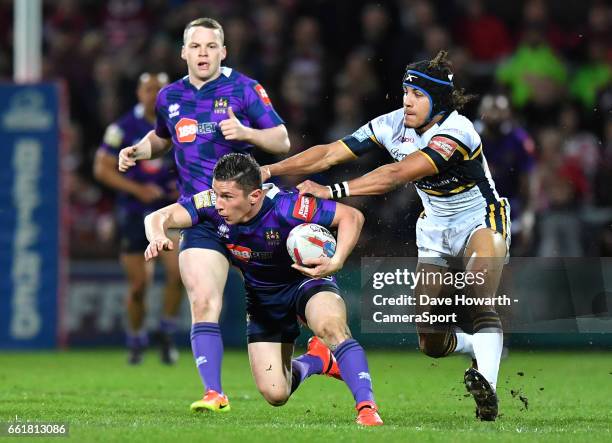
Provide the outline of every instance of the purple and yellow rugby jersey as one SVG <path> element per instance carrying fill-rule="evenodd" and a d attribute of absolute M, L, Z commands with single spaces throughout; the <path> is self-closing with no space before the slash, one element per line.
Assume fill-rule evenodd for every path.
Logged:
<path fill-rule="evenodd" d="M 139 103 L 134 108 L 108 127 L 105 132 L 103 141 L 99 148 L 111 155 L 118 157 L 120 150 L 125 147 L 136 144 L 154 127 L 144 116 L 144 107 Z M 124 174 L 128 179 L 144 184 L 149 183 L 154 183 L 169 193 L 175 191 L 176 173 L 174 162 L 170 156 L 165 156 L 157 159 L 138 161 L 134 167 L 127 170 Z M 118 192 L 116 202 L 118 209 L 126 212 L 143 214 L 154 211 L 171 203 L 173 199 L 161 199 L 148 205 L 143 203 L 132 195 L 122 192 Z"/>
<path fill-rule="evenodd" d="M 215 209 L 215 194 L 210 190 L 201 192 L 188 199 L 181 199 L 180 203 L 190 214 L 194 225 L 203 221 L 213 221 L 220 236 L 230 253 L 233 263 L 243 271 L 247 289 L 263 292 L 273 292 L 305 279 L 304 275 L 291 268 L 292 260 L 287 252 L 286 243 L 289 232 L 296 226 L 303 223 L 315 223 L 329 228 L 334 218 L 336 210 L 336 202 L 317 198 L 307 195 L 300 196 L 298 192 L 281 191 L 273 185 L 263 185 L 268 189 L 262 208 L 254 218 L 243 224 L 228 225 Z"/>
<path fill-rule="evenodd" d="M 249 154 L 254 146 L 240 141 L 227 141 L 219 129 L 219 123 L 228 118 L 227 111 L 228 107 L 232 107 L 233 112 L 243 125 L 257 129 L 265 129 L 274 127 L 284 123 L 274 109 L 270 100 L 263 87 L 254 80 L 227 67 L 222 67 L 220 77 L 204 85 L 198 90 L 189 81 L 187 76 L 163 88 L 158 94 L 156 107 L 157 119 L 155 130 L 158 136 L 172 139 L 179 178 L 179 190 L 182 197 L 189 197 L 212 187 L 212 172 L 216 163 L 223 155 L 236 152 Z"/>

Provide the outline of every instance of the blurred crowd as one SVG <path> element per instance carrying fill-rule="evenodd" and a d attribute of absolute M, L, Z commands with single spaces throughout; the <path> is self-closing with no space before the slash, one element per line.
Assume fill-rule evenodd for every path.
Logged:
<path fill-rule="evenodd" d="M 63 162 L 69 172 L 71 255 L 79 259 L 115 255 L 113 195 L 92 178 L 92 159 L 107 125 L 135 104 L 135 83 L 141 72 L 167 72 L 173 81 L 186 74 L 186 67 L 179 57 L 184 24 L 203 15 L 218 19 L 224 27 L 228 56 L 225 64 L 261 81 L 290 132 L 293 152 L 344 137 L 374 117 L 401 107 L 403 70 L 408 62 L 432 57 L 441 49 L 448 49 L 454 65 L 455 83 L 476 97 L 463 113 L 474 121 L 483 139 L 484 151 L 500 194 L 511 199 L 514 256 L 612 256 L 612 59 L 611 36 L 612 7 L 606 1 L 536 0 L 501 2 L 489 0 L 400 0 L 373 2 L 357 0 L 107 0 L 49 0 L 44 2 L 44 79 L 64 79 L 69 95 L 70 125 L 64 136 L 69 151 Z M 356 255 L 415 255 L 414 226 L 421 205 L 411 185 L 382 197 L 348 199 L 365 212 L 367 221 Z M 12 1 L 0 0 L 0 78 L 11 78 Z M 317 177 L 326 182 L 357 176 L 390 159 L 382 150 Z M 264 164 L 274 159 L 257 155 Z"/>

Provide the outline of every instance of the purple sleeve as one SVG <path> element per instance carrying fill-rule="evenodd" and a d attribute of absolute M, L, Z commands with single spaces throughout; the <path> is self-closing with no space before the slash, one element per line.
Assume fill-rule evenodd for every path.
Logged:
<path fill-rule="evenodd" d="M 200 219 L 200 216 L 196 208 L 192 197 L 186 198 L 188 197 L 181 197 L 178 202 L 182 206 L 186 209 L 190 216 L 191 217 L 192 225 L 193 226 L 199 223 Z"/>
<path fill-rule="evenodd" d="M 285 195 L 283 203 L 281 201 L 280 209 L 285 219 L 291 224 L 296 226 L 303 223 L 315 223 L 326 227 L 330 227 L 334 218 L 336 210 L 336 202 L 317 198 L 310 195 L 300 195 L 296 193 Z"/>
<path fill-rule="evenodd" d="M 187 210 L 191 217 L 192 225 L 195 225 L 206 219 L 213 219 L 212 213 L 216 213 L 215 208 L 215 193 L 211 190 L 206 190 L 194 195 L 191 197 L 181 197 L 178 202 L 182 206 Z"/>
<path fill-rule="evenodd" d="M 265 129 L 275 127 L 285 123 L 274 109 L 270 99 L 265 90 L 260 84 L 254 83 L 248 83 L 244 89 L 244 112 L 247 116 L 253 128 L 260 129 Z"/>
<path fill-rule="evenodd" d="M 321 225 L 321 226 L 330 227 L 334 219 L 336 211 L 337 202 L 330 200 L 316 198 L 317 206 L 311 222 Z"/>
<path fill-rule="evenodd" d="M 167 103 L 165 103 L 165 88 L 163 88 L 158 94 L 155 107 L 156 115 L 155 131 L 156 135 L 162 138 L 167 139 L 173 137 L 168 128 L 166 123 L 165 112 L 167 112 Z"/>

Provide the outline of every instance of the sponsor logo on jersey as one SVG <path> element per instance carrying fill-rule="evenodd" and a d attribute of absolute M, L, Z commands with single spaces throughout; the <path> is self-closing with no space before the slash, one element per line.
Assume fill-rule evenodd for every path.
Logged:
<path fill-rule="evenodd" d="M 250 261 L 251 255 L 252 250 L 250 248 L 238 245 L 232 244 L 226 244 L 227 247 L 235 258 L 246 263 Z"/>
<path fill-rule="evenodd" d="M 174 104 L 169 105 L 168 110 L 169 114 L 169 118 L 171 118 L 175 117 L 179 115 L 180 105 L 181 104 L 176 103 L 172 103 Z"/>
<path fill-rule="evenodd" d="M 228 236 L 230 229 L 226 224 L 223 224 L 219 226 L 217 232 L 220 237 L 228 238 Z"/>
<path fill-rule="evenodd" d="M 177 138 L 180 143 L 189 143 L 195 141 L 197 133 L 198 127 L 197 121 L 193 119 L 187 118 L 181 118 L 177 124 L 176 122 L 175 129 Z"/>
<path fill-rule="evenodd" d="M 259 84 L 255 86 L 255 91 L 257 92 L 264 104 L 268 106 L 271 105 L 271 101 L 267 93 L 264 88 L 260 85 Z"/>
<path fill-rule="evenodd" d="M 293 216 L 298 219 L 301 219 L 307 222 L 311 221 L 313 216 L 316 209 L 316 200 L 314 197 L 307 195 L 301 195 L 296 202 L 293 209 Z"/>
<path fill-rule="evenodd" d="M 199 193 L 193 196 L 194 204 L 197 210 L 206 207 L 211 207 L 215 205 L 216 201 L 216 194 L 211 190 L 207 190 Z"/>
<path fill-rule="evenodd" d="M 272 229 L 267 229 L 265 232 L 265 237 L 266 241 L 269 246 L 277 246 L 280 244 L 281 240 L 280 233 L 278 230 Z"/>
<path fill-rule="evenodd" d="M 456 149 L 457 149 L 458 145 L 455 141 L 445 137 L 441 136 L 436 136 L 429 142 L 428 146 L 442 156 L 447 161 L 451 158 Z"/>
<path fill-rule="evenodd" d="M 213 112 L 217 114 L 225 114 L 227 113 L 228 103 L 228 99 L 226 98 L 221 97 L 216 99 L 215 99 L 213 103 Z"/>
<path fill-rule="evenodd" d="M 401 161 L 409 154 L 406 152 L 402 152 L 401 148 L 395 147 L 391 149 L 390 148 L 389 152 L 392 157 L 397 161 Z"/>
<path fill-rule="evenodd" d="M 361 143 L 362 142 L 369 138 L 371 134 L 371 132 L 367 125 L 360 128 L 352 134 L 352 138 L 353 136 L 357 141 Z"/>
<path fill-rule="evenodd" d="M 207 134 L 214 133 L 217 129 L 217 122 L 207 122 L 199 123 L 194 119 L 182 117 L 175 125 L 176 136 L 179 143 L 189 143 L 194 142 L 198 134 Z"/>
<path fill-rule="evenodd" d="M 422 189 L 429 190 L 441 190 L 440 188 L 448 187 L 451 186 L 455 187 L 460 184 L 459 178 L 452 176 L 449 177 L 446 173 L 445 175 L 441 175 L 426 177 L 417 181 L 417 186 Z M 448 177 L 446 178 L 438 178 L 440 177 Z"/>
<path fill-rule="evenodd" d="M 230 252 L 237 260 L 247 263 L 253 260 L 268 260 L 272 259 L 273 253 L 265 251 L 254 251 L 249 247 L 233 244 L 227 244 L 226 246 Z"/>

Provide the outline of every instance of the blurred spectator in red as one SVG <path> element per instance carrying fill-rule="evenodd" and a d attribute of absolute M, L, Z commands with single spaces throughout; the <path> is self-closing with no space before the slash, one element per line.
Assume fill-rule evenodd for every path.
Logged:
<path fill-rule="evenodd" d="M 563 141 L 561 147 L 563 157 L 570 163 L 580 168 L 582 174 L 588 183 L 588 191 L 583 197 L 583 202 L 590 203 L 592 200 L 592 191 L 594 179 L 600 159 L 600 143 L 596 136 L 590 132 L 582 129 L 580 118 L 580 112 L 577 106 L 568 103 L 561 109 L 558 126 L 561 137 Z"/>
<path fill-rule="evenodd" d="M 152 17 L 149 17 L 143 0 L 109 0 L 106 4 L 104 20 L 103 19 L 106 36 L 107 49 L 109 53 L 113 53 L 117 50 L 123 52 L 128 51 L 134 53 L 137 49 L 141 48 L 148 35 L 148 28 L 147 24 Z"/>
<path fill-rule="evenodd" d="M 511 53 L 513 46 L 509 32 L 504 23 L 499 19 L 486 11 L 486 6 L 483 0 L 467 0 L 465 3 L 465 16 L 459 19 L 454 30 L 455 39 L 467 48 L 474 60 L 478 62 L 494 62 Z"/>
<path fill-rule="evenodd" d="M 574 257 L 583 255 L 583 247 L 581 241 L 581 224 L 578 210 L 582 206 L 584 197 L 589 192 L 587 179 L 583 175 L 581 167 L 563 155 L 561 148 L 562 140 L 560 132 L 551 126 L 542 130 L 538 135 L 539 153 L 538 164 L 536 173 L 537 187 L 537 207 L 539 218 L 538 241 L 539 239 L 538 255 L 548 257 Z"/>
<path fill-rule="evenodd" d="M 55 34 L 58 30 L 69 31 L 79 35 L 85 32 L 87 23 L 86 16 L 81 12 L 79 2 L 76 0 L 60 0 L 56 2 L 54 11 L 51 15 L 45 22 L 46 32 L 49 40 L 53 39 Z"/>

